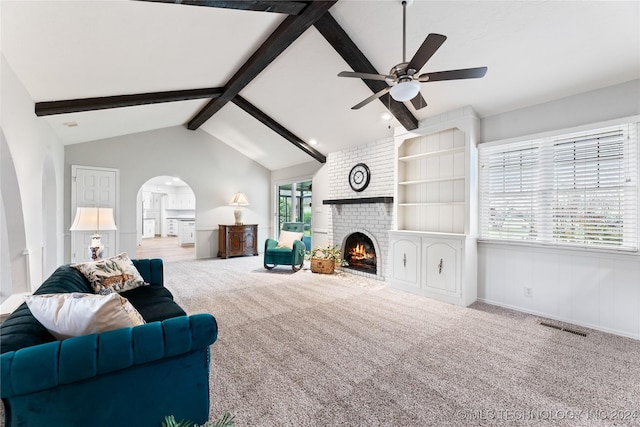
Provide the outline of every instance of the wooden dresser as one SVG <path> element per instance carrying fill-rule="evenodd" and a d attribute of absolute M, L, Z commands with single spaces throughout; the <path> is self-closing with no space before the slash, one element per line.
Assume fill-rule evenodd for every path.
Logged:
<path fill-rule="evenodd" d="M 258 256 L 258 241 L 257 224 L 229 225 L 219 224 L 219 246 L 218 257 L 225 258 L 236 256 L 249 255 Z"/>

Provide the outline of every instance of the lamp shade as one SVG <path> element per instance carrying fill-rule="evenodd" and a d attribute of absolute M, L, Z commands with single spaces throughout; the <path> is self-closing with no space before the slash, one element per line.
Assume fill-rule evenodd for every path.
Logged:
<path fill-rule="evenodd" d="M 244 206 L 249 205 L 249 201 L 244 193 L 235 193 L 233 197 L 229 203 L 229 205 L 240 206 Z"/>
<path fill-rule="evenodd" d="M 413 81 L 405 81 L 397 84 L 390 89 L 390 94 L 394 100 L 401 102 L 409 101 L 413 98 L 419 93 L 420 89 L 420 83 Z"/>
<path fill-rule="evenodd" d="M 117 230 L 114 219 L 113 209 L 111 208 L 81 207 L 77 207 L 76 214 L 73 223 L 70 228 L 70 231 L 106 231 Z"/>

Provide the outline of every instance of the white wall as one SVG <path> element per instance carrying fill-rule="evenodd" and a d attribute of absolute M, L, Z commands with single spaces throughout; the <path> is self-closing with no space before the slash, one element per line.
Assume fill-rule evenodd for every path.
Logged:
<path fill-rule="evenodd" d="M 640 79 L 628 82 L 525 108 L 481 119 L 480 142 L 489 142 L 567 128 L 639 114 L 640 110 Z"/>
<path fill-rule="evenodd" d="M 234 222 L 233 207 L 227 204 L 235 192 L 244 192 L 252 205 L 244 207 L 244 222 L 248 224 L 258 224 L 258 238 L 261 242 L 268 236 L 270 220 L 269 213 L 271 189 L 270 184 L 271 175 L 270 171 L 203 131 L 190 131 L 181 125 L 152 131 L 66 146 L 65 151 L 65 229 L 69 228 L 70 216 L 69 210 L 71 165 L 78 165 L 115 168 L 120 169 L 120 223 L 117 228 L 120 235 L 120 250 L 135 255 L 136 247 L 136 206 L 138 190 L 150 178 L 161 175 L 179 177 L 190 186 L 196 197 L 196 258 L 208 258 L 217 256 L 218 246 L 218 224 L 230 224 Z M 65 253 L 68 260 L 70 245 L 68 232 L 65 236 Z"/>
<path fill-rule="evenodd" d="M 480 300 L 547 317 L 635 338 L 640 338 L 640 254 L 615 254 L 582 250 L 571 250 L 511 244 L 493 244 L 480 242 L 479 247 L 478 274 L 478 296 Z M 481 123 L 482 142 L 511 138 L 567 128 L 640 114 L 640 79 L 630 82 L 483 119 Z M 533 296 L 525 298 L 524 287 L 532 288 Z"/>
<path fill-rule="evenodd" d="M 329 240 L 329 234 L 331 207 L 330 205 L 323 205 L 323 200 L 329 199 L 329 192 L 328 167 L 326 163 L 315 173 L 312 182 L 313 188 L 312 197 L 312 207 L 313 209 L 312 224 L 313 233 L 312 238 L 312 247 L 325 247 L 331 243 Z"/>
<path fill-rule="evenodd" d="M 2 220 L 7 220 L 9 210 L 21 218 L 14 218 L 9 225 L 21 228 L 20 230 L 10 229 L 10 233 L 18 233 L 23 238 L 19 240 L 9 239 L 8 244 L 3 246 L 1 266 L 11 265 L 11 276 L 12 292 L 22 292 L 36 289 L 48 273 L 43 265 L 43 253 L 47 253 L 49 258 L 55 258 L 55 264 L 61 264 L 63 259 L 62 237 L 63 163 L 64 150 L 62 145 L 46 122 L 36 117 L 34 113 L 34 102 L 14 72 L 4 56 L 0 54 L 0 68 L 2 77 L 0 81 L 1 108 L 0 125 L 5 137 L 10 157 L 2 160 L 10 161 L 15 171 L 14 179 L 2 182 L 2 194 L 5 213 Z M 43 211 L 48 211 L 49 231 L 43 227 Z M 2 272 L 3 284 L 9 275 Z M 57 235 L 58 239 L 46 238 L 52 234 Z M 51 199 L 60 203 L 50 203 Z M 52 192 L 55 196 L 50 198 Z"/>

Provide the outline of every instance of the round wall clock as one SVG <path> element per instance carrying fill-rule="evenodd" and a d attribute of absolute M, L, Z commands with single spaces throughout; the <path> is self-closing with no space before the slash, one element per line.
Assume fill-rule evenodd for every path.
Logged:
<path fill-rule="evenodd" d="M 367 165 L 363 163 L 357 163 L 351 170 L 349 174 L 349 183 L 352 189 L 357 192 L 361 192 L 368 187 L 370 180 L 370 171 Z"/>

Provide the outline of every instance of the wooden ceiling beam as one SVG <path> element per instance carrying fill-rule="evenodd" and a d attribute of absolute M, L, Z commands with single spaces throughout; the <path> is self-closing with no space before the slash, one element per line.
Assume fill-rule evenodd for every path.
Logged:
<path fill-rule="evenodd" d="M 332 16 L 327 12 L 314 23 L 315 27 L 354 71 L 365 73 L 380 74 Z M 405 129 L 412 130 L 418 128 L 418 121 L 404 104 L 396 101 L 391 98 L 388 93 L 379 98 L 383 104 L 396 118 Z M 388 87 L 387 83 L 383 81 L 371 80 L 361 80 L 375 93 Z"/>
<path fill-rule="evenodd" d="M 315 149 L 310 145 L 281 125 L 269 116 L 245 99 L 238 95 L 233 98 L 232 102 L 261 122 L 269 128 L 306 153 L 321 163 L 326 163 L 326 156 Z"/>
<path fill-rule="evenodd" d="M 238 70 L 225 86 L 223 95 L 211 101 L 201 110 L 192 119 L 187 125 L 188 129 L 193 130 L 197 129 L 232 99 L 257 76 L 290 45 L 333 6 L 336 1 L 311 1 L 304 10 L 298 16 L 288 16 L 256 51 Z"/>
<path fill-rule="evenodd" d="M 35 105 L 35 112 L 36 116 L 43 116 L 72 113 L 117 108 L 159 103 L 181 101 L 206 98 L 214 98 L 220 96 L 223 92 L 223 88 L 205 88 L 203 89 L 197 89 L 181 90 L 157 92 L 138 94 L 76 99 L 56 101 L 37 102 Z"/>
<path fill-rule="evenodd" d="M 291 1 L 285 0 L 261 1 L 239 0 L 222 1 L 202 0 L 137 0 L 142 1 L 159 3 L 178 4 L 198 6 L 221 8 L 262 12 L 267 12 L 280 13 L 290 15 L 297 15 L 301 13 L 307 5 L 307 1 Z"/>

